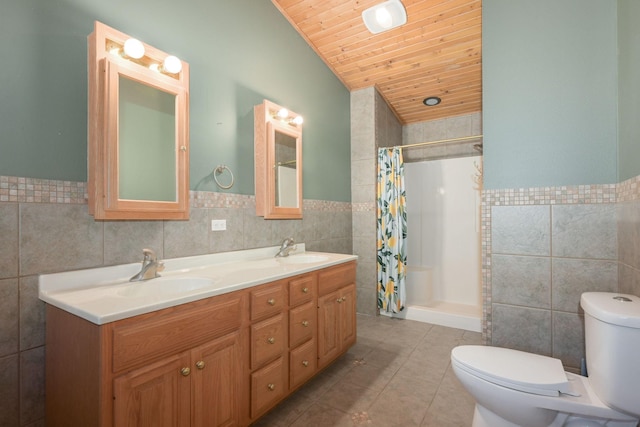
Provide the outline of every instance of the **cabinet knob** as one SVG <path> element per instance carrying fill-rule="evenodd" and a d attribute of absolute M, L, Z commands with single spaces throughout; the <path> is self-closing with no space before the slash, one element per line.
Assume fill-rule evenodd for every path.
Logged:
<path fill-rule="evenodd" d="M 182 376 L 189 376 L 189 375 L 191 371 L 189 367 L 183 367 L 180 372 Z"/>
<path fill-rule="evenodd" d="M 302 292 L 306 294 L 306 293 L 310 292 L 309 291 L 308 287 L 304 287 L 302 290 Z"/>
<path fill-rule="evenodd" d="M 201 361 L 196 362 L 196 364 L 195 364 L 197 368 L 201 370 L 204 369 L 205 365 L 205 362 L 201 360 Z"/>
<path fill-rule="evenodd" d="M 309 361 L 305 360 L 304 361 L 303 359 L 302 364 L 304 367 L 308 367 L 309 365 Z"/>
<path fill-rule="evenodd" d="M 269 305 L 274 306 L 275 304 L 275 299 L 272 298 L 267 301 L 267 302 Z"/>
<path fill-rule="evenodd" d="M 182 152 L 186 152 L 187 148 L 186 150 L 186 145 L 185 147 L 184 145 L 180 147 L 180 149 Z"/>
<path fill-rule="evenodd" d="M 269 337 L 271 338 L 267 338 L 269 339 L 267 340 L 269 344 L 274 344 L 275 342 L 275 338 L 273 337 Z"/>
<path fill-rule="evenodd" d="M 303 327 L 308 327 L 309 325 L 309 321 L 305 320 L 301 322 L 301 323 Z"/>
<path fill-rule="evenodd" d="M 342 303 L 342 298 L 339 298 L 335 301 L 338 303 Z"/>
<path fill-rule="evenodd" d="M 343 302 L 346 301 L 347 297 L 345 296 L 344 296 L 341 298 Z"/>
<path fill-rule="evenodd" d="M 267 386 L 267 387 L 270 391 L 274 391 L 276 387 L 275 384 L 271 383 L 270 382 Z"/>

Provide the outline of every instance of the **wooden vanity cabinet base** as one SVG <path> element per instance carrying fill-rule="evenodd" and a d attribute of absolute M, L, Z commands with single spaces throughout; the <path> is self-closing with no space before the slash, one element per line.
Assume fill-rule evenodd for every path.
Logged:
<path fill-rule="evenodd" d="M 249 353 L 247 292 L 235 292 L 101 325 L 97 325 L 47 304 L 46 375 L 46 421 L 48 426 L 119 427 L 147 425 L 160 426 L 241 426 L 247 418 L 247 385 L 243 378 L 248 368 L 248 360 L 243 356 Z"/>
<path fill-rule="evenodd" d="M 110 386 L 104 381 L 106 369 L 102 365 L 103 357 L 101 351 L 107 341 L 99 326 L 79 318 L 67 312 L 50 305 L 46 305 L 45 380 L 46 405 L 45 409 L 46 423 L 50 426 L 108 426 L 113 424 L 110 414 L 106 414 L 102 408 L 109 400 L 100 396 L 110 396 Z"/>
<path fill-rule="evenodd" d="M 121 427 L 146 425 L 163 426 L 231 427 L 249 425 L 271 409 L 348 349 L 356 340 L 355 297 L 355 261 L 328 268 L 102 325 L 97 325 L 50 305 L 46 305 L 46 422 L 48 426 Z"/>

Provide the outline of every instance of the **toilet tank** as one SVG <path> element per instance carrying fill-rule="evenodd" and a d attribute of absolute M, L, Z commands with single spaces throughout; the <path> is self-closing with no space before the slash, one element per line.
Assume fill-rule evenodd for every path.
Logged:
<path fill-rule="evenodd" d="M 601 400 L 610 407 L 640 418 L 640 298 L 636 296 L 601 292 L 588 292 L 581 295 L 581 305 L 585 313 L 585 340 L 587 369 L 591 387 Z"/>

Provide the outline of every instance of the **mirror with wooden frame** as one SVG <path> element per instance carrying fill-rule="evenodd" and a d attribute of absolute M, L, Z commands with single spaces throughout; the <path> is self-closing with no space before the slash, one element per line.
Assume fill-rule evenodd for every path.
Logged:
<path fill-rule="evenodd" d="M 89 37 L 89 109 L 88 186 L 89 212 L 97 219 L 139 219 L 144 220 L 189 219 L 189 159 L 188 116 L 189 67 L 187 63 L 130 37 L 97 21 L 94 30 Z"/>
<path fill-rule="evenodd" d="M 302 117 L 291 111 L 264 99 L 263 103 L 254 107 L 254 138 L 256 214 L 267 219 L 302 219 Z"/>

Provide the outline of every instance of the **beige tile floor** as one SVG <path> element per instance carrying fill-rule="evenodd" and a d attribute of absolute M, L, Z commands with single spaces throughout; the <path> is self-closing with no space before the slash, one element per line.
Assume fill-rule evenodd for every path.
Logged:
<path fill-rule="evenodd" d="M 482 334 L 413 321 L 358 315 L 358 342 L 341 358 L 253 425 L 260 426 L 324 427 L 361 426 L 409 427 L 413 426 L 432 427 L 470 427 L 475 403 L 458 381 L 450 366 L 450 352 L 453 347 L 462 344 L 480 344 Z"/>

